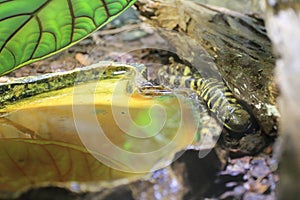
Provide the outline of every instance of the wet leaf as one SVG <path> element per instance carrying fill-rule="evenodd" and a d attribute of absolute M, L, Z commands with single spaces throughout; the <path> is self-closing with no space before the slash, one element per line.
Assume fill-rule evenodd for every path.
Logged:
<path fill-rule="evenodd" d="M 76 181 L 84 182 L 91 181 L 97 181 L 112 180 L 132 176 L 132 174 L 121 172 L 108 167 L 100 162 L 91 155 L 85 148 L 63 143 L 51 141 L 32 140 L 20 139 L 2 139 L 0 142 L 0 157 L 1 161 L 0 166 L 0 191 L 16 191 L 24 188 L 36 186 L 45 183 Z"/>
<path fill-rule="evenodd" d="M 82 0 L 12 0 L 8 1 L 4 0 L 0 0 L 0 33 L 1 37 L 0 42 L 0 75 L 6 73 L 30 63 L 44 58 L 62 50 L 76 43 L 89 35 L 93 32 L 109 22 L 128 8 L 136 1 L 134 0 L 101 0 L 103 1 L 93 0 L 88 1 Z"/>

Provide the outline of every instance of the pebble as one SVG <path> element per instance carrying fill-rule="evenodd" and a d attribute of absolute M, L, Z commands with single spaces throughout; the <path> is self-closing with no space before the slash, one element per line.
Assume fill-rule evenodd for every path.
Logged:
<path fill-rule="evenodd" d="M 267 165 L 266 161 L 264 159 L 260 158 L 254 158 L 251 162 L 251 168 L 250 172 L 253 177 L 257 178 L 262 177 L 266 177 L 271 171 L 269 167 Z"/>
<path fill-rule="evenodd" d="M 75 58 L 79 63 L 85 66 L 87 66 L 91 64 L 91 62 L 88 54 L 76 53 Z"/>
<path fill-rule="evenodd" d="M 9 81 L 9 78 L 5 76 L 1 76 L 3 77 L 0 77 L 0 83 L 5 83 Z"/>

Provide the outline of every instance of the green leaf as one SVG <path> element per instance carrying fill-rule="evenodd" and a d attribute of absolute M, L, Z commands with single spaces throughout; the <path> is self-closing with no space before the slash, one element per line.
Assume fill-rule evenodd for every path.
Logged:
<path fill-rule="evenodd" d="M 83 39 L 98 29 L 103 26 L 123 12 L 133 4 L 137 0 L 46 0 L 0 0 L 0 75 L 4 74 L 21 67 L 25 65 L 44 58 L 63 50 Z"/>

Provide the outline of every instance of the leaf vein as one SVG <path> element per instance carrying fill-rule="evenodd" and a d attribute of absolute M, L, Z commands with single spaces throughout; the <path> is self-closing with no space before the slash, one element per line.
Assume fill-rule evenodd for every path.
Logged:
<path fill-rule="evenodd" d="M 35 46 L 30 57 L 30 59 L 32 59 L 40 43 L 42 36 L 43 29 L 41 20 L 40 19 L 37 15 L 36 17 L 35 17 L 38 23 L 39 32 L 37 41 Z"/>
<path fill-rule="evenodd" d="M 72 41 L 73 42 L 74 35 L 75 19 L 74 11 L 72 2 L 70 1 L 72 0 L 67 0 L 68 2 L 69 9 L 71 17 L 71 32 L 69 45 Z"/>

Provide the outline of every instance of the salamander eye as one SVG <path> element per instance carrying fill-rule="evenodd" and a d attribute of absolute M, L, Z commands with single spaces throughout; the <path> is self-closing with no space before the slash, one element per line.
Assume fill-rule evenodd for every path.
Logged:
<path fill-rule="evenodd" d="M 228 124 L 230 120 L 230 117 L 226 117 L 228 118 L 225 118 L 224 123 Z"/>

